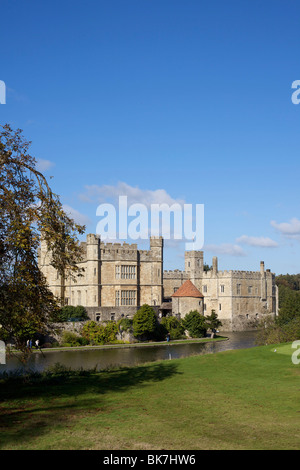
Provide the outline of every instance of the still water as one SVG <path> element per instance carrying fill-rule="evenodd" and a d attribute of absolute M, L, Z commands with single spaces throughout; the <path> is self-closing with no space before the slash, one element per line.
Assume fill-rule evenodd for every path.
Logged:
<path fill-rule="evenodd" d="M 255 346 L 255 342 L 256 332 L 221 332 L 229 340 L 212 343 L 197 343 L 179 344 L 173 343 L 155 346 L 130 347 L 114 349 L 103 349 L 64 351 L 57 351 L 39 352 L 32 354 L 27 367 L 33 370 L 40 371 L 44 370 L 58 362 L 73 369 L 90 369 L 95 367 L 99 370 L 119 366 L 131 366 L 154 361 L 175 359 L 195 355 L 208 354 L 233 349 L 237 349 L 250 348 Z M 6 365 L 0 365 L 0 373 L 5 370 L 10 371 L 21 368 L 21 362 L 15 357 L 9 357 Z"/>

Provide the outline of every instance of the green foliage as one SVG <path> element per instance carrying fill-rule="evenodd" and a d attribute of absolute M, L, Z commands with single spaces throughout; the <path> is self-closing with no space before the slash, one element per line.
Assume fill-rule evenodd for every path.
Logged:
<path fill-rule="evenodd" d="M 221 325 L 222 327 L 222 323 L 218 318 L 218 316 L 214 309 L 213 309 L 210 316 L 207 316 L 205 317 L 207 328 L 213 331 L 218 329 Z"/>
<path fill-rule="evenodd" d="M 61 346 L 65 347 L 82 346 L 86 345 L 88 344 L 88 340 L 86 338 L 79 335 L 73 332 L 65 331 L 64 331 L 62 335 L 61 342 Z"/>
<path fill-rule="evenodd" d="M 259 325 L 259 328 L 256 340 L 257 345 L 275 344 L 290 342 L 300 339 L 300 317 L 296 317 L 286 323 L 280 324 L 272 319 L 271 318 Z"/>
<path fill-rule="evenodd" d="M 278 287 L 281 286 L 289 288 L 289 289 L 299 291 L 300 289 L 300 274 L 291 275 L 287 274 L 285 275 L 280 275 L 276 277 L 276 283 Z"/>
<path fill-rule="evenodd" d="M 38 264 L 38 252 L 42 238 L 51 254 L 51 264 L 62 275 L 67 269 L 70 274 L 78 271 L 77 263 L 82 252 L 76 234 L 84 232 L 84 227 L 77 225 L 64 211 L 58 196 L 52 192 L 44 175 L 38 171 L 35 158 L 28 153 L 30 143 L 25 140 L 20 129 L 13 131 L 9 125 L 0 126 L 0 288 L 0 321 L 1 327 L 15 344 L 16 348 L 27 354 L 26 341 L 36 333 L 45 333 L 51 326 L 51 318 L 58 308 L 57 302 L 49 288 Z M 63 284 L 61 292 L 65 291 Z"/>
<path fill-rule="evenodd" d="M 202 315 L 196 310 L 189 312 L 182 321 L 183 326 L 188 332 L 191 337 L 196 338 L 201 337 L 205 337 L 206 335 L 207 327 L 205 319 L 206 318 Z"/>
<path fill-rule="evenodd" d="M 280 285 L 279 288 L 279 313 L 277 321 L 280 326 L 287 323 L 293 319 L 300 316 L 300 291 L 290 289 L 290 288 Z"/>
<path fill-rule="evenodd" d="M 182 324 L 182 322 L 175 317 L 173 316 L 166 316 L 168 317 L 163 317 L 161 321 L 161 325 L 164 327 L 165 337 L 168 332 L 170 333 L 170 339 L 174 340 L 183 338 L 185 336 L 184 333 L 185 329 Z"/>
<path fill-rule="evenodd" d="M 57 322 L 77 321 L 81 321 L 88 320 L 89 318 L 87 314 L 86 309 L 82 306 L 64 306 L 59 310 L 58 314 L 52 319 Z"/>
<path fill-rule="evenodd" d="M 117 326 L 119 331 L 123 331 L 128 332 L 132 331 L 132 328 L 133 320 L 128 318 L 122 318 L 117 322 Z"/>
<path fill-rule="evenodd" d="M 133 333 L 135 337 L 142 339 L 150 339 L 154 334 L 157 327 L 157 319 L 154 311 L 149 305 L 145 304 L 136 312 L 133 318 Z"/>
<path fill-rule="evenodd" d="M 116 341 L 116 336 L 118 332 L 117 324 L 115 322 L 111 321 L 106 324 L 100 324 L 93 321 L 90 321 L 83 326 L 82 331 L 82 336 L 88 340 L 92 344 L 98 345 L 111 343 Z"/>

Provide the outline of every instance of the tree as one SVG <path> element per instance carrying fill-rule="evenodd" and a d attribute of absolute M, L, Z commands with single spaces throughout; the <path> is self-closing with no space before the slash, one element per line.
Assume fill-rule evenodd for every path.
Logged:
<path fill-rule="evenodd" d="M 71 306 L 65 306 L 61 308 L 55 317 L 52 318 L 52 320 L 57 322 L 76 321 L 81 321 L 88 320 L 89 318 L 86 309 L 82 306 L 73 306 L 69 305 Z"/>
<path fill-rule="evenodd" d="M 170 338 L 174 340 L 174 339 L 178 339 L 184 336 L 184 328 L 181 321 L 179 321 L 177 317 L 171 316 L 165 316 L 167 317 L 163 317 L 161 321 L 161 325 L 164 326 L 165 332 L 165 337 L 167 333 L 170 333 Z"/>
<path fill-rule="evenodd" d="M 209 315 L 205 317 L 206 320 L 207 328 L 211 330 L 211 338 L 213 338 L 216 331 L 221 325 L 222 327 L 222 323 L 218 318 L 218 316 L 214 309 L 213 311 L 212 309 L 210 317 Z"/>
<path fill-rule="evenodd" d="M 200 314 L 197 310 L 193 310 L 195 311 L 191 311 L 183 318 L 182 323 L 184 327 L 188 332 L 191 337 L 196 338 L 201 337 L 205 337 L 207 328 L 204 316 Z"/>
<path fill-rule="evenodd" d="M 143 339 L 149 339 L 154 332 L 156 328 L 157 320 L 154 310 L 149 305 L 145 304 L 134 314 L 133 320 L 133 333 L 135 337 L 139 337 Z"/>
<path fill-rule="evenodd" d="M 65 273 L 72 275 L 78 272 L 77 262 L 81 259 L 81 249 L 76 235 L 84 232 L 84 227 L 77 224 L 65 213 L 58 196 L 52 192 L 45 177 L 36 167 L 37 160 L 27 152 L 31 143 L 25 140 L 20 129 L 13 131 L 9 125 L 0 126 L 0 267 L 0 336 L 14 340 L 16 347 L 24 352 L 26 351 L 26 341 L 36 332 L 42 333 L 50 326 L 50 318 L 57 310 L 58 304 L 48 287 L 45 279 L 38 266 L 38 251 L 42 237 L 51 255 L 51 263 L 59 272 L 64 280 Z M 64 288 L 62 288 L 61 303 L 64 304 Z"/>

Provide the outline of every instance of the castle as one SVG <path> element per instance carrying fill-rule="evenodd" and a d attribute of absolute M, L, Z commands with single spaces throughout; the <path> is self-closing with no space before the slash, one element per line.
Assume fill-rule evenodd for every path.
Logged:
<path fill-rule="evenodd" d="M 208 316 L 213 308 L 222 322 L 224 331 L 246 330 L 251 328 L 254 320 L 260 319 L 267 315 L 276 315 L 278 308 L 278 295 L 275 283 L 275 275 L 260 262 L 260 270 L 256 272 L 248 271 L 219 271 L 217 257 L 213 257 L 211 270 L 204 269 L 203 251 L 185 251 L 185 270 L 163 271 L 163 237 L 150 237 L 150 250 L 139 250 L 137 244 L 103 243 L 98 235 L 87 234 L 86 242 L 82 242 L 83 258 L 77 265 L 84 270 L 75 280 L 67 276 L 64 283 L 65 295 L 65 303 L 72 305 L 84 305 L 90 318 L 96 321 L 118 320 L 123 317 L 131 318 L 141 305 L 146 304 L 151 305 L 160 317 L 169 314 L 183 318 L 190 310 L 196 310 Z M 57 272 L 51 265 L 51 255 L 42 241 L 39 257 L 39 265 L 46 278 L 50 288 L 55 296 L 60 297 L 61 291 L 61 279 Z"/>

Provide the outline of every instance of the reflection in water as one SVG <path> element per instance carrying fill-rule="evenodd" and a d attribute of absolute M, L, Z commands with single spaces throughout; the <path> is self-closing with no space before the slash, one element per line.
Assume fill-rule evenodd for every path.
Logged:
<path fill-rule="evenodd" d="M 99 370 L 119 366 L 132 366 L 147 362 L 162 360 L 168 360 L 195 355 L 208 354 L 214 353 L 231 349 L 238 349 L 254 347 L 255 343 L 256 332 L 223 332 L 221 334 L 230 338 L 226 341 L 203 344 L 199 343 L 177 344 L 172 342 L 168 345 L 156 346 L 147 346 L 130 348 L 83 350 L 46 352 L 33 354 L 29 360 L 28 367 L 37 371 L 41 371 L 58 362 L 74 369 L 90 369 L 95 367 Z M 0 373 L 4 370 L 12 370 L 21 368 L 20 362 L 14 357 L 8 359 L 6 365 L 0 365 Z"/>

